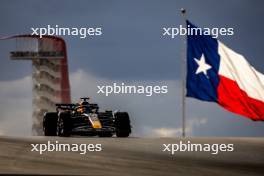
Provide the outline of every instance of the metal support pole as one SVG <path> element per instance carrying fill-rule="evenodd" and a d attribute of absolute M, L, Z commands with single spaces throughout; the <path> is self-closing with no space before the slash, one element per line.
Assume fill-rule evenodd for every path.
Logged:
<path fill-rule="evenodd" d="M 186 36 L 183 36 L 183 42 L 181 63 L 182 79 L 182 137 L 184 138 L 186 135 L 186 100 L 185 96 L 186 92 L 185 90 L 186 82 L 186 62 L 187 54 L 186 56 L 187 48 Z M 183 19 L 184 23 L 184 27 L 188 27 L 186 25 L 186 11 L 183 7 L 181 10 L 181 12 Z"/>

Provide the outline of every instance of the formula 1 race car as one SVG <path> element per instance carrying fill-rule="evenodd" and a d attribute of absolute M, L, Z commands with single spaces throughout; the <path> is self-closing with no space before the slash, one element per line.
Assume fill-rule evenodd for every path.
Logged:
<path fill-rule="evenodd" d="M 60 136 L 67 137 L 71 135 L 77 135 L 94 136 L 98 135 L 100 137 L 112 137 L 114 134 L 118 137 L 128 137 L 131 132 L 131 128 L 129 116 L 127 112 L 113 112 L 111 111 L 99 112 L 99 108 L 97 104 L 92 104 L 88 102 L 89 98 L 81 98 L 81 102 L 76 104 L 56 104 L 56 112 L 48 112 L 44 114 L 43 123 L 43 130 L 45 136 Z"/>

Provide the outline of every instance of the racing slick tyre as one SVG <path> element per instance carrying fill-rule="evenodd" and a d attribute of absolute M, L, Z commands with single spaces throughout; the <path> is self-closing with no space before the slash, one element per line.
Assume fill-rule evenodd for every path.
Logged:
<path fill-rule="evenodd" d="M 111 132 L 103 132 L 97 135 L 100 137 L 112 137 L 113 135 L 113 133 Z"/>
<path fill-rule="evenodd" d="M 127 112 L 117 112 L 115 115 L 115 120 L 116 136 L 119 137 L 128 137 L 131 132 L 131 128 L 129 116 Z"/>
<path fill-rule="evenodd" d="M 58 116 L 56 112 L 48 112 L 44 114 L 43 123 L 43 131 L 45 136 L 56 136 L 57 126 L 57 124 Z"/>
<path fill-rule="evenodd" d="M 61 112 L 60 114 L 59 112 L 59 115 L 57 123 L 57 129 L 56 131 L 58 136 L 65 137 L 69 137 L 71 134 L 71 117 L 70 113 L 65 112 Z"/>

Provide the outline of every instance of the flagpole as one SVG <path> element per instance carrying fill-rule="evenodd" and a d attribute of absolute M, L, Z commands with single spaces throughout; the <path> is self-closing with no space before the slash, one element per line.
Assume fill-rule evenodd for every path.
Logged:
<path fill-rule="evenodd" d="M 186 62 L 187 54 L 186 56 L 187 51 L 186 36 L 183 36 L 183 44 L 182 51 L 181 55 L 182 55 L 181 61 L 182 65 L 181 63 L 182 81 L 182 137 L 185 138 L 186 134 L 186 100 L 185 96 L 186 92 L 185 90 L 186 82 Z M 181 12 L 184 22 L 184 27 L 188 27 L 186 25 L 186 10 L 183 8 L 181 8 Z"/>

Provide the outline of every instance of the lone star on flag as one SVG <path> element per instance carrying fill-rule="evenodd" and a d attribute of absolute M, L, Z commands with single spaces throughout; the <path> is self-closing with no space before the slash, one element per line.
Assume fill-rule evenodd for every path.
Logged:
<path fill-rule="evenodd" d="M 246 117 L 255 121 L 260 121 L 264 122 L 264 74 L 256 70 L 247 60 L 244 56 L 234 51 L 218 40 L 208 35 L 187 35 L 187 67 L 186 96 L 209 102 L 215 102 L 225 109 L 229 111 Z M 191 23 L 187 20 L 187 24 L 190 28 L 199 29 Z"/>
<path fill-rule="evenodd" d="M 198 64 L 198 69 L 197 67 L 196 74 L 202 73 L 200 72 L 204 73 L 207 78 L 208 78 L 207 71 L 212 68 L 209 64 L 206 63 L 203 53 L 201 57 L 200 59 L 201 60 L 199 60 L 195 58 L 194 58 L 197 64 Z"/>

